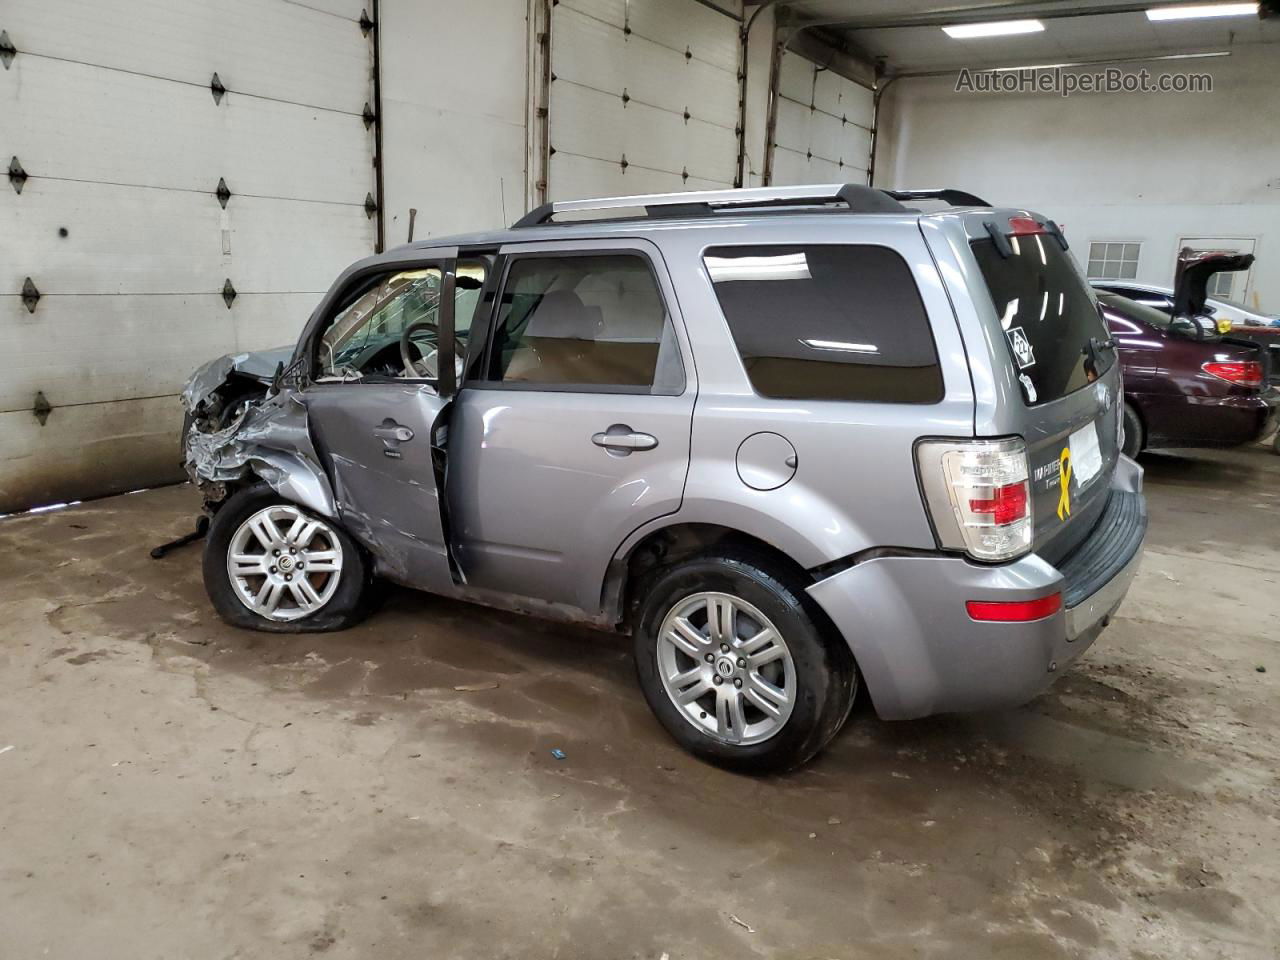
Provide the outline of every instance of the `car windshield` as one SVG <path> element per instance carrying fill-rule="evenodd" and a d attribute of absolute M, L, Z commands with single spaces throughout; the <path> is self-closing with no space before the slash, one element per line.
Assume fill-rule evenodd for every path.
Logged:
<path fill-rule="evenodd" d="M 1137 320 L 1155 328 L 1163 330 L 1169 327 L 1172 319 L 1169 314 L 1137 302 L 1127 297 L 1112 293 L 1098 293 L 1098 301 L 1105 306 L 1115 310 L 1130 318 Z"/>

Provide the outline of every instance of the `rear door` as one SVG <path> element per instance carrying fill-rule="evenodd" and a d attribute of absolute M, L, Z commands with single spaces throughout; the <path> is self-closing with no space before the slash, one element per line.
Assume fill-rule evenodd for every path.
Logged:
<path fill-rule="evenodd" d="M 655 246 L 640 240 L 515 244 L 502 250 L 502 276 L 480 365 L 473 366 L 460 391 L 452 419 L 447 490 L 458 558 L 469 586 L 569 605 L 593 614 L 598 608 L 605 569 L 618 545 L 639 526 L 680 508 L 688 468 L 695 387 L 692 363 L 665 268 Z"/>
<path fill-rule="evenodd" d="M 1090 286 L 1058 238 L 1029 217 L 997 218 L 989 221 L 1006 242 L 991 236 L 985 221 L 968 244 L 988 299 L 976 305 L 985 324 L 994 372 L 1012 387 L 1004 395 L 1001 432 L 1020 434 L 1027 443 L 1035 529 L 1033 548 L 1052 562 L 1064 555 L 1088 533 L 1105 505 L 1111 476 L 1119 456 L 1120 366 Z M 982 289 L 971 294 L 981 302 Z"/>

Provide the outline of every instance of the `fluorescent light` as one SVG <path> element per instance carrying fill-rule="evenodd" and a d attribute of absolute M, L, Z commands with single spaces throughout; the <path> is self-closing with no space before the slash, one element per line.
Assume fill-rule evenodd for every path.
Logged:
<path fill-rule="evenodd" d="M 1013 20 L 943 26 L 942 30 L 950 37 L 958 39 L 965 39 L 1033 33 L 1044 31 L 1044 26 L 1040 21 L 1032 19 Z"/>
<path fill-rule="evenodd" d="M 800 339 L 801 344 L 817 350 L 821 350 L 867 354 L 875 354 L 879 353 L 878 345 L 839 341 L 834 341 L 814 339 Z"/>
<path fill-rule="evenodd" d="M 769 256 L 717 257 L 708 256 L 704 260 L 712 281 L 716 283 L 741 280 L 759 281 L 770 280 L 802 280 L 811 278 L 805 254 L 801 253 Z"/>
<path fill-rule="evenodd" d="M 1151 8 L 1146 10 L 1146 16 L 1151 21 L 1163 21 L 1256 15 L 1258 11 L 1258 3 L 1222 3 L 1218 4 L 1184 5 Z"/>

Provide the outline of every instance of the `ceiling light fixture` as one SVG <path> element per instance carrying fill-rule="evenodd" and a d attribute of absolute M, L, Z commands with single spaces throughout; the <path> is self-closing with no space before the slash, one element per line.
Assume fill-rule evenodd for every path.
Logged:
<path fill-rule="evenodd" d="M 1026 19 L 1024 20 L 1013 20 L 943 26 L 942 30 L 950 37 L 958 39 L 968 39 L 1034 33 L 1043 31 L 1045 26 L 1038 20 Z"/>
<path fill-rule="evenodd" d="M 1221 3 L 1219 4 L 1187 5 L 1170 6 L 1150 8 L 1146 10 L 1146 16 L 1151 21 L 1165 21 L 1214 18 L 1253 15 L 1257 15 L 1259 5 L 1255 3 Z"/>

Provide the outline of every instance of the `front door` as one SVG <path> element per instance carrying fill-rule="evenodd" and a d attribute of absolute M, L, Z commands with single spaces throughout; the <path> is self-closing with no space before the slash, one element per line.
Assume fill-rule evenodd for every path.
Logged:
<path fill-rule="evenodd" d="M 474 298 L 484 264 L 456 264 L 451 258 L 406 263 L 355 281 L 349 295 L 339 300 L 330 322 L 317 337 L 313 381 L 303 393 L 319 455 L 327 461 L 343 526 L 372 552 L 378 574 L 418 588 L 447 592 L 454 586 L 439 493 L 444 466 L 442 445 L 450 400 L 440 395 L 439 371 L 452 369 L 454 309 L 457 298 Z"/>
<path fill-rule="evenodd" d="M 687 473 L 695 387 L 692 363 L 667 275 L 655 247 L 638 239 L 511 246 L 503 250 L 496 270 L 504 273 L 493 302 L 484 352 L 473 360 L 452 416 L 447 490 L 458 558 L 470 586 L 572 606 L 591 614 L 598 610 L 604 573 L 617 547 L 635 528 L 680 508 Z"/>

